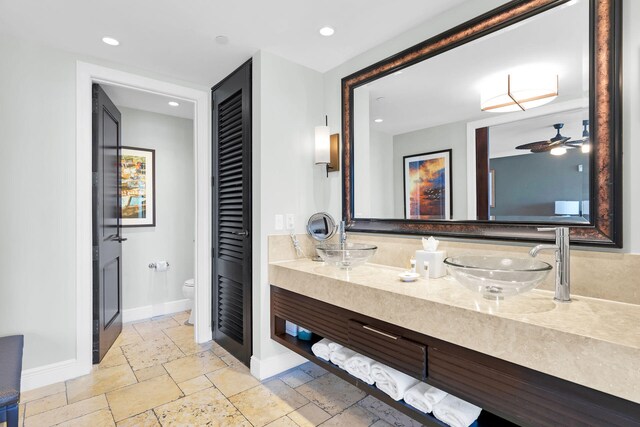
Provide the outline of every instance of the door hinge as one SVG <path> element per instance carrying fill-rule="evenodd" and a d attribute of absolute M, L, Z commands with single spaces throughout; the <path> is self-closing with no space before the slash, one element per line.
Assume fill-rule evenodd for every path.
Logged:
<path fill-rule="evenodd" d="M 215 188 L 215 177 L 212 177 L 211 182 L 213 187 L 214 186 Z"/>
<path fill-rule="evenodd" d="M 99 105 L 98 100 L 99 99 L 95 98 L 93 100 L 92 112 L 95 114 L 97 113 L 99 109 L 98 107 Z"/>
<path fill-rule="evenodd" d="M 97 246 L 93 246 L 92 251 L 92 257 L 93 261 L 98 261 L 99 257 L 99 247 Z"/>
<path fill-rule="evenodd" d="M 99 333 L 99 322 L 98 320 L 94 320 L 93 325 L 93 334 L 96 335 Z M 94 350 L 98 350 L 98 346 L 97 343 L 94 343 Z"/>
<path fill-rule="evenodd" d="M 98 182 L 99 176 L 98 172 L 92 172 L 92 184 L 95 188 L 96 187 L 98 186 Z"/>

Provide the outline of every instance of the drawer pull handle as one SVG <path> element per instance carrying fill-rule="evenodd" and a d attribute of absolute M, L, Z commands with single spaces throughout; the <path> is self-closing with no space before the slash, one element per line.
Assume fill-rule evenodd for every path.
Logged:
<path fill-rule="evenodd" d="M 384 336 L 391 339 L 397 340 L 400 337 L 398 336 L 389 334 L 376 329 L 366 325 L 361 326 L 365 329 L 370 331 Z"/>

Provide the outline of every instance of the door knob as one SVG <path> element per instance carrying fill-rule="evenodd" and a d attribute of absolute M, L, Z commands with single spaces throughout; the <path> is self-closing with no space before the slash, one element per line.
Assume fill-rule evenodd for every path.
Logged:
<path fill-rule="evenodd" d="M 242 230 L 244 231 L 234 232 L 233 233 L 233 234 L 239 236 L 243 237 L 247 237 L 249 235 L 249 231 L 247 230 Z"/>

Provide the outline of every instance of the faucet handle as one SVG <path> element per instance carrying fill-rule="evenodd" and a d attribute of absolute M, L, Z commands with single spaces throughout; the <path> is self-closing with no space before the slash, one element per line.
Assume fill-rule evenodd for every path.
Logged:
<path fill-rule="evenodd" d="M 570 228 L 565 226 L 558 227 L 541 227 L 537 228 L 538 231 L 543 232 L 553 231 L 555 233 L 556 243 L 558 244 L 562 241 L 569 241 L 570 235 Z"/>

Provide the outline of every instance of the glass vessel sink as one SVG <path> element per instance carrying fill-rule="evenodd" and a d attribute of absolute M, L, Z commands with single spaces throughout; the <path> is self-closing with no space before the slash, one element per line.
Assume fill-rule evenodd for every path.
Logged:
<path fill-rule="evenodd" d="M 375 254 L 377 247 L 373 245 L 356 243 L 345 243 L 343 244 L 321 244 L 316 247 L 316 251 L 325 263 L 349 270 L 365 263 Z"/>
<path fill-rule="evenodd" d="M 444 262 L 450 274 L 461 284 L 471 290 L 482 294 L 485 298 L 494 300 L 520 294 L 532 290 L 541 283 L 552 269 L 551 265 L 533 258 L 510 258 L 499 256 L 464 255 L 446 258 Z"/>

